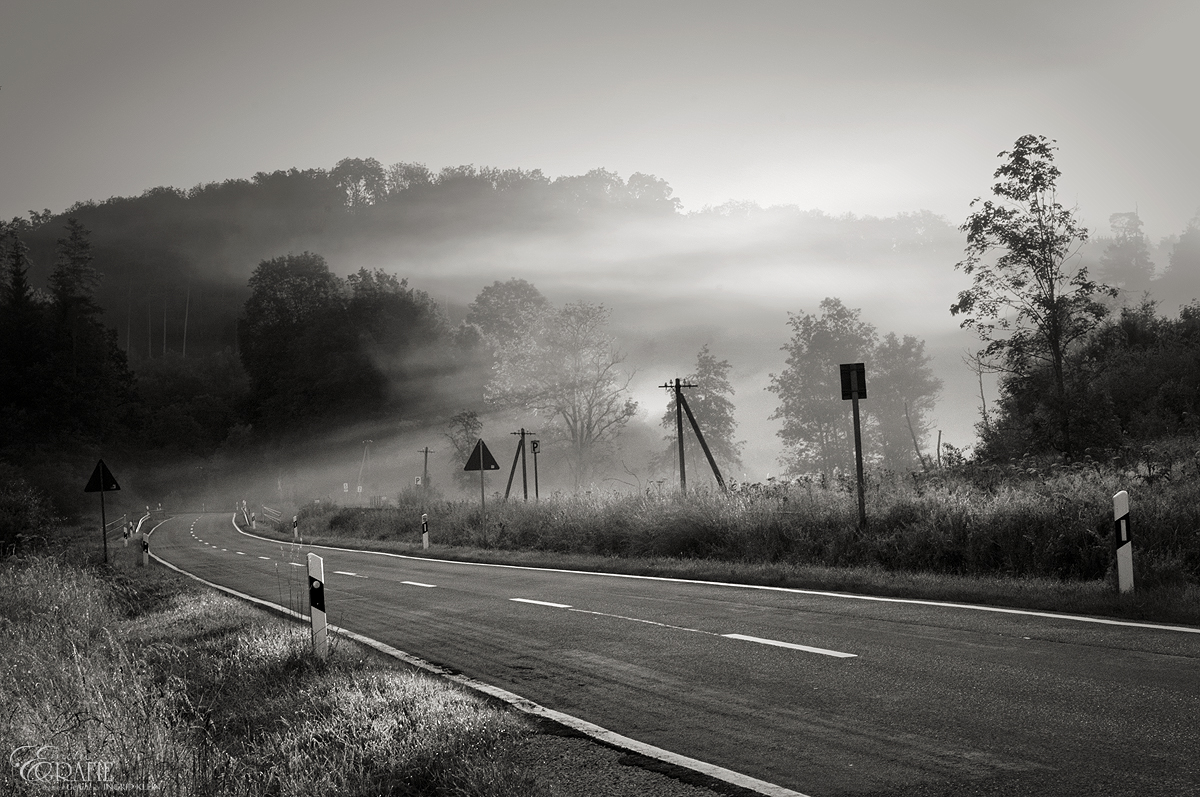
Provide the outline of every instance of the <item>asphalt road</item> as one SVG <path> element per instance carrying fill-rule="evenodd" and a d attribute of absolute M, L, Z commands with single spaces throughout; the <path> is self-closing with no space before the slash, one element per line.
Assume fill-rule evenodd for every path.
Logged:
<path fill-rule="evenodd" d="M 640 741 L 819 797 L 848 794 L 941 795 L 1200 795 L 1200 633 L 848 596 L 435 561 L 316 548 L 324 559 L 328 621 Z M 305 550 L 235 532 L 229 513 L 169 519 L 152 536 L 153 553 L 200 578 L 307 612 Z"/>

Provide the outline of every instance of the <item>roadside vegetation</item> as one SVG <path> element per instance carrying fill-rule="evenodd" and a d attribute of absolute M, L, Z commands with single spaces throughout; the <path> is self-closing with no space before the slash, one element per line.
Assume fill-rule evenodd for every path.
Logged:
<path fill-rule="evenodd" d="M 558 495 L 533 502 L 489 500 L 484 524 L 478 501 L 446 501 L 407 490 L 396 507 L 372 509 L 313 502 L 298 509 L 304 541 L 420 553 L 420 515 L 428 513 L 433 556 L 784 586 L 840 590 L 1200 624 L 1200 439 L 1177 438 L 1142 452 L 1135 462 L 1060 461 L 1043 457 L 1005 466 L 962 463 L 941 470 L 904 475 L 875 472 L 867 478 L 867 528 L 858 528 L 853 478 L 803 479 L 734 486 L 729 495 L 698 491 L 684 499 L 673 493 Z M 1112 495 L 1123 489 L 1130 491 L 1137 589 L 1133 596 L 1118 596 L 1113 568 Z M 275 533 L 291 538 L 290 522 Z"/>
<path fill-rule="evenodd" d="M 337 640 L 325 662 L 313 657 L 306 629 L 155 568 L 136 568 L 134 549 L 117 548 L 110 567 L 97 566 L 93 530 L 54 530 L 39 544 L 0 562 L 0 694 L 0 748 L 13 754 L 11 765 L 0 766 L 0 794 L 39 794 L 64 788 L 100 793 L 175 795 L 536 795 L 543 792 L 511 759 L 510 750 L 533 730 L 526 721 L 428 677 L 408 671 L 346 640 Z"/>

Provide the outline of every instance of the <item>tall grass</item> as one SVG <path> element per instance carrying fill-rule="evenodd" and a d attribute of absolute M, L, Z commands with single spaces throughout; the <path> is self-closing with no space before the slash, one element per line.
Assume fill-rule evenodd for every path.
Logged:
<path fill-rule="evenodd" d="M 323 662 L 311 654 L 307 632 L 303 628 L 160 574 L 147 581 L 137 571 L 115 580 L 48 556 L 7 559 L 0 567 L 0 591 L 8 598 L 0 607 L 0 748 L 18 765 L 32 757 L 60 764 L 25 770 L 49 775 L 50 782 L 32 783 L 10 764 L 0 765 L 0 794 L 43 794 L 48 787 L 125 793 L 241 795 L 465 795 L 538 794 L 540 789 L 508 760 L 509 751 L 530 730 L 523 721 L 431 679 L 363 657 L 372 655 L 343 640 Z"/>
<path fill-rule="evenodd" d="M 866 488 L 868 524 L 860 529 L 852 481 L 809 479 L 737 487 L 728 495 L 703 491 L 686 496 L 654 493 L 558 496 L 538 502 L 490 502 L 484 517 L 475 501 L 422 501 L 418 493 L 403 493 L 396 508 L 366 509 L 314 503 L 299 509 L 307 541 L 353 539 L 367 546 L 412 550 L 420 537 L 420 513 L 428 513 L 432 541 L 469 557 L 576 565 L 588 568 L 807 586 L 872 585 L 871 591 L 929 597 L 987 599 L 988 595 L 1016 604 L 1200 621 L 1200 455 L 1183 446 L 1178 452 L 1127 464 L 1032 462 L 1000 467 L 971 466 L 920 474 L 870 474 Z M 1131 496 L 1138 598 L 1114 598 L 1112 495 L 1124 488 Z M 1086 598 L 1064 606 L 1064 583 Z M 978 590 L 980 580 L 993 586 Z"/>
<path fill-rule="evenodd" d="M 687 496 L 649 494 L 559 497 L 537 503 L 508 502 L 487 508 L 485 526 L 477 503 L 439 501 L 426 507 L 433 539 L 447 545 L 629 557 L 666 556 L 769 563 L 785 562 L 834 566 L 877 566 L 886 570 L 1087 580 L 1105 577 L 1112 561 L 1112 494 L 1127 485 L 1133 488 L 1135 546 L 1146 568 L 1143 579 L 1180 583 L 1200 577 L 1200 482 L 1190 479 L 1149 483 L 1108 473 L 1076 469 L 1055 469 L 1047 473 L 876 475 L 868 485 L 868 525 L 859 529 L 854 494 L 841 486 L 802 481 L 740 488 L 728 496 L 704 491 Z M 417 539 L 422 507 L 414 504 L 382 509 L 360 509 L 313 503 L 299 510 L 307 535 L 350 536 L 359 539 Z"/>

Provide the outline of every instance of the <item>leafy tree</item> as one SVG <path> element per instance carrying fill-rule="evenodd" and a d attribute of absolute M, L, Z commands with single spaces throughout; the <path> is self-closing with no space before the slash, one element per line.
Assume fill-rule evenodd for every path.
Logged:
<path fill-rule="evenodd" d="M 955 266 L 973 278 L 971 288 L 961 291 L 950 313 L 965 316 L 960 326 L 975 329 L 986 346 L 982 353 L 1000 364 L 1009 374 L 1026 375 L 1042 366 L 1050 371 L 1052 389 L 1048 410 L 1057 421 L 1056 446 L 1069 456 L 1073 451 L 1071 435 L 1071 409 L 1067 396 L 1067 358 L 1072 346 L 1080 341 L 1103 320 L 1108 310 L 1096 297 L 1116 296 L 1116 290 L 1090 279 L 1086 267 L 1069 264 L 1088 233 L 1076 220 L 1074 211 L 1064 208 L 1057 200 L 1056 185 L 1060 172 L 1054 164 L 1054 142 L 1042 136 L 1025 135 L 1017 140 L 1012 150 L 1000 152 L 999 157 L 1008 159 L 993 174 L 998 180 L 991 189 L 997 201 L 985 200 L 959 229 L 967 234 L 966 257 Z M 981 201 L 977 198 L 970 205 L 975 208 Z"/>
<path fill-rule="evenodd" d="M 734 406 L 729 397 L 735 392 L 727 377 L 732 365 L 726 360 L 717 361 L 706 343 L 697 354 L 695 370 L 682 380 L 686 383 L 696 384 L 695 388 L 686 389 L 685 398 L 702 431 L 715 460 L 723 471 L 741 468 L 740 453 L 745 441 L 735 441 L 737 423 L 734 417 Z M 665 456 L 672 462 L 679 461 L 676 446 L 676 400 L 672 390 L 660 425 L 671 431 L 665 438 L 670 446 Z M 688 443 L 690 423 L 684 418 L 686 467 L 690 473 L 709 472 L 709 466 L 697 442 Z"/>
<path fill-rule="evenodd" d="M 143 440 L 150 448 L 209 454 L 216 450 L 244 420 L 249 389 L 248 379 L 240 360 L 228 349 L 222 352 L 185 359 L 174 352 L 163 358 L 141 361 L 136 368 L 138 393 L 142 401 L 144 415 Z"/>
<path fill-rule="evenodd" d="M 1154 275 L 1154 265 L 1151 258 L 1147 239 L 1142 229 L 1142 222 L 1137 212 L 1115 213 L 1110 216 L 1110 226 L 1114 237 L 1106 246 L 1100 260 L 1104 278 L 1122 284 L 1126 290 L 1140 292 L 1148 288 Z"/>
<path fill-rule="evenodd" d="M 1169 256 L 1168 268 L 1161 278 L 1161 295 L 1186 301 L 1200 298 L 1200 213 L 1188 222 L 1186 229 L 1175 243 Z"/>
<path fill-rule="evenodd" d="M 785 370 L 779 375 L 772 374 L 769 390 L 777 394 L 781 403 L 770 418 L 784 420 L 784 426 L 778 433 L 785 445 L 784 462 L 790 470 L 797 472 L 819 470 L 828 475 L 836 468 L 846 470 L 853 466 L 853 432 L 842 404 L 839 363 L 867 362 L 877 343 L 877 334 L 874 327 L 860 320 L 860 311 L 847 308 L 838 298 L 827 298 L 820 303 L 821 315 L 789 314 L 789 325 L 793 332 L 790 342 L 782 349 L 788 353 Z M 870 409 L 864 406 L 864 416 Z"/>
<path fill-rule="evenodd" d="M 784 464 L 793 472 L 819 471 L 830 476 L 835 467 L 845 472 L 854 467 L 853 427 L 841 395 L 840 363 L 866 363 L 869 401 L 864 402 L 860 410 L 865 456 L 890 469 L 904 470 L 918 463 L 917 448 L 931 430 L 930 414 L 943 383 L 934 377 L 922 342 L 911 335 L 900 338 L 890 333 L 880 340 L 874 326 L 861 320 L 859 310 L 848 308 L 837 298 L 827 298 L 820 304 L 821 315 L 793 314 L 788 319 L 794 335 L 787 346 L 787 368 L 780 375 L 772 375 L 769 390 L 778 394 L 781 403 L 771 418 L 785 421 L 779 433 L 785 444 Z"/>
<path fill-rule="evenodd" d="M 480 437 L 483 425 L 476 412 L 471 410 L 464 410 L 451 417 L 447 423 L 444 435 L 451 444 L 453 449 L 448 457 L 456 483 L 464 487 L 476 484 L 477 476 L 464 470 L 465 465 Z"/>
<path fill-rule="evenodd" d="M 377 406 L 384 394 L 383 380 L 360 350 L 357 332 L 347 318 L 344 282 L 331 272 L 323 257 L 307 252 L 300 255 L 289 255 L 261 262 L 250 278 L 251 296 L 247 299 L 239 330 L 242 360 L 249 378 L 257 420 L 268 428 L 279 429 L 323 416 L 343 415 Z"/>
<path fill-rule="evenodd" d="M 470 305 L 466 322 L 477 327 L 485 343 L 495 349 L 510 345 L 537 322 L 537 315 L 550 309 L 550 303 L 535 286 L 525 280 L 513 278 L 505 282 L 496 281 L 482 290 Z"/>
<path fill-rule="evenodd" d="M 262 261 L 250 279 L 251 294 L 241 323 L 242 359 L 250 379 L 253 403 L 259 423 L 275 430 L 316 419 L 365 414 L 384 410 L 405 411 L 434 395 L 430 383 L 459 367 L 442 312 L 426 293 L 409 288 L 406 281 L 381 271 L 360 270 L 343 281 L 331 272 L 323 257 L 308 252 Z"/>
<path fill-rule="evenodd" d="M 617 437 L 638 408 L 627 392 L 632 376 L 623 373 L 620 367 L 625 358 L 606 329 L 610 312 L 601 305 L 579 302 L 539 315 L 539 323 L 525 336 L 518 336 L 500 349 L 494 375 L 487 388 L 487 399 L 495 405 L 527 409 L 543 416 L 550 428 L 543 427 L 542 435 L 566 442 L 577 488 L 586 481 L 610 442 Z"/>
<path fill-rule="evenodd" d="M 345 203 L 348 208 L 355 210 L 374 204 L 387 196 L 387 176 L 381 164 L 375 158 L 359 159 L 346 158 L 338 162 L 329 175 L 345 195 Z"/>
<path fill-rule="evenodd" d="M 932 426 L 930 415 L 942 387 L 942 381 L 934 377 L 923 341 L 907 335 L 901 339 L 889 332 L 878 344 L 870 356 L 872 364 L 870 414 L 874 421 L 874 442 L 880 452 L 884 468 L 898 471 L 910 469 L 915 463 L 926 468 L 926 462 L 918 454 L 920 442 L 926 438 Z"/>

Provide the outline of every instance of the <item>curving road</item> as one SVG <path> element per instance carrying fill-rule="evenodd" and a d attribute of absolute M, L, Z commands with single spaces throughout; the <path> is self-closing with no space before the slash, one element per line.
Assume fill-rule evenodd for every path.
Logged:
<path fill-rule="evenodd" d="M 1200 630 L 835 594 L 446 562 L 313 547 L 325 560 L 328 621 L 637 740 L 812 795 L 1200 795 Z M 301 611 L 308 610 L 303 549 L 238 533 L 228 515 L 186 515 L 164 522 L 152 536 L 153 553 L 200 578 Z"/>

